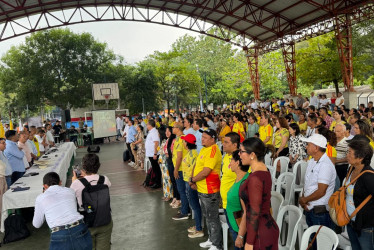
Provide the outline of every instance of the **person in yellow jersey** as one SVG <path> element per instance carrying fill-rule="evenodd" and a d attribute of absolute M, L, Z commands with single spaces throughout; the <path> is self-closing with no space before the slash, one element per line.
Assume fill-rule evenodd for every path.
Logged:
<path fill-rule="evenodd" d="M 235 182 L 236 178 L 236 173 L 231 170 L 230 165 L 231 160 L 233 152 L 238 150 L 240 145 L 240 138 L 238 134 L 234 132 L 230 132 L 224 137 L 223 146 L 223 151 L 226 153 L 223 158 L 222 169 L 222 173 L 220 191 L 222 202 L 222 206 L 227 220 L 228 222 L 228 217 L 226 209 L 227 205 L 227 194 L 230 189 Z M 229 225 L 229 229 L 232 235 L 234 234 L 233 228 Z M 232 240 L 234 241 L 237 239 L 235 238 Z"/>
<path fill-rule="evenodd" d="M 169 126 L 173 127 L 175 122 L 175 118 L 171 115 L 169 117 Z"/>
<path fill-rule="evenodd" d="M 370 141 L 370 144 L 373 149 L 374 149 L 374 144 L 372 131 L 370 127 L 365 120 L 357 120 L 355 124 L 354 123 L 353 128 L 355 135 L 363 135 L 367 137 Z"/>
<path fill-rule="evenodd" d="M 198 156 L 189 185 L 198 191 L 198 194 L 201 204 L 202 213 L 206 219 L 206 224 L 209 234 L 209 238 L 206 242 L 200 243 L 200 247 L 215 250 L 222 248 L 222 229 L 219 216 L 220 194 L 220 175 L 222 159 L 222 155 L 216 143 L 217 137 L 216 131 L 212 129 L 207 129 L 202 132 L 202 143 L 203 147 Z"/>
<path fill-rule="evenodd" d="M 189 185 L 189 182 L 191 178 L 193 168 L 195 165 L 198 154 L 196 148 L 197 148 L 196 143 L 196 137 L 192 134 L 188 134 L 180 137 L 183 142 L 184 149 L 189 150 L 182 161 L 183 175 L 183 179 L 185 182 L 186 188 L 186 192 L 189 203 L 194 214 L 195 226 L 188 228 L 188 233 L 189 231 L 188 237 L 191 238 L 203 237 L 204 235 L 202 228 L 201 206 L 200 206 L 198 194 L 197 190 L 192 189 Z"/>
<path fill-rule="evenodd" d="M 331 124 L 329 128 L 332 131 L 334 131 L 334 129 L 337 123 L 338 124 L 343 124 L 347 123 L 343 120 L 344 118 L 343 111 L 339 110 L 335 110 L 337 111 L 333 111 L 332 115 L 334 119 L 334 120 Z"/>
<path fill-rule="evenodd" d="M 273 127 L 269 124 L 270 122 L 270 118 L 269 116 L 264 114 L 264 115 L 261 116 L 259 131 L 259 134 L 260 138 L 264 143 L 265 144 L 272 144 L 273 131 Z"/>
<path fill-rule="evenodd" d="M 242 125 L 240 114 L 236 113 L 233 116 L 234 126 L 233 124 L 232 132 L 233 132 L 237 133 L 240 137 L 240 142 L 244 141 L 245 137 L 245 132 L 243 124 Z"/>
<path fill-rule="evenodd" d="M 224 143 L 224 139 L 226 135 L 227 134 L 231 132 L 231 130 L 226 119 L 225 118 L 221 120 L 221 126 L 222 130 L 221 128 L 219 135 L 219 140 L 223 143 Z"/>
<path fill-rule="evenodd" d="M 307 130 L 308 125 L 306 120 L 306 116 L 305 113 L 301 113 L 299 116 L 299 121 L 297 123 L 298 127 L 299 125 L 300 133 L 304 135 L 305 135 Z"/>
<path fill-rule="evenodd" d="M 186 191 L 186 187 L 185 183 L 183 179 L 183 167 L 181 164 L 183 159 L 186 155 L 188 151 L 183 145 L 183 140 L 180 138 L 183 134 L 183 130 L 184 128 L 182 122 L 175 122 L 173 128 L 173 132 L 176 136 L 172 152 L 172 160 L 174 167 L 174 176 L 176 180 L 177 188 L 180 195 L 181 205 L 181 212 L 175 216 L 171 218 L 174 220 L 183 220 L 188 219 L 189 207 L 189 203 L 187 197 Z"/>

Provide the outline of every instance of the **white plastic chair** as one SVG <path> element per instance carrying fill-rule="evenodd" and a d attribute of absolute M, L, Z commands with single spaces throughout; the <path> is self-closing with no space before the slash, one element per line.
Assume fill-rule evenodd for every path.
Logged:
<path fill-rule="evenodd" d="M 274 219 L 275 221 L 277 218 L 277 216 L 281 207 L 282 207 L 284 200 L 283 196 L 278 192 L 274 191 L 271 191 L 271 200 L 272 216 Z"/>
<path fill-rule="evenodd" d="M 275 174 L 276 170 L 272 165 L 266 165 L 271 175 L 272 181 L 272 189 L 270 190 L 275 191 L 275 187 L 276 181 L 275 177 L 276 173 Z"/>
<path fill-rule="evenodd" d="M 273 153 L 269 152 L 265 155 L 264 159 L 265 165 L 272 165 L 272 157 L 271 159 L 272 154 Z"/>
<path fill-rule="evenodd" d="M 277 224 L 279 228 L 279 232 L 282 233 L 282 232 L 287 233 L 286 244 L 283 246 L 281 243 L 281 236 L 280 234 L 279 241 L 279 250 L 286 250 L 295 249 L 295 246 L 297 235 L 298 230 L 297 229 L 301 219 L 302 215 L 302 213 L 299 208 L 293 205 L 287 205 L 283 207 L 282 207 L 278 214 L 277 220 Z M 288 215 L 288 230 L 282 230 L 285 224 L 283 223 L 285 218 L 286 212 Z"/>
<path fill-rule="evenodd" d="M 338 248 L 345 250 L 352 250 L 352 249 L 349 237 L 345 226 L 343 229 L 343 232 L 340 234 L 338 236 L 339 241 Z"/>
<path fill-rule="evenodd" d="M 148 157 L 145 157 L 144 165 L 144 169 L 147 174 L 148 171 L 151 167 L 151 163 Z"/>
<path fill-rule="evenodd" d="M 334 231 L 327 227 L 323 226 L 319 232 L 316 238 L 317 249 L 328 249 L 335 250 L 338 246 L 339 241 L 338 237 Z M 312 234 L 317 232 L 320 226 L 318 225 L 314 225 L 316 226 L 309 227 L 304 233 L 301 242 L 301 248 L 299 249 L 307 249 L 309 243 L 310 237 Z"/>
<path fill-rule="evenodd" d="M 221 214 L 219 216 L 221 222 L 223 237 L 223 244 L 224 250 L 228 250 L 228 234 L 229 228 L 228 224 L 226 220 L 226 216 Z"/>
<path fill-rule="evenodd" d="M 284 205 L 289 205 L 294 204 L 294 194 L 295 176 L 293 173 L 285 172 L 287 173 L 282 173 L 278 178 L 277 180 L 276 191 L 282 194 L 282 189 L 284 189 Z"/>
<path fill-rule="evenodd" d="M 305 174 L 307 167 L 308 163 L 305 161 L 301 160 L 301 161 L 296 162 L 294 166 L 293 167 L 292 171 L 296 178 L 295 181 L 295 187 L 294 185 L 295 194 L 297 193 L 301 193 L 303 189 L 305 181 Z M 298 171 L 300 169 L 299 173 L 300 175 L 298 179 Z M 296 180 L 299 180 L 299 183 L 296 182 Z M 294 197 L 296 197 L 295 195 Z"/>
<path fill-rule="evenodd" d="M 277 158 L 276 158 L 273 163 L 274 168 L 277 169 L 277 165 L 279 161 L 280 163 L 280 174 L 281 174 L 288 171 L 288 168 L 290 160 L 289 157 L 281 156 Z"/>

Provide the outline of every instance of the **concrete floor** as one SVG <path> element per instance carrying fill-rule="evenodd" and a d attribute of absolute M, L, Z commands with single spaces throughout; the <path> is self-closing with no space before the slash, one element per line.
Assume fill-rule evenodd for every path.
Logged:
<path fill-rule="evenodd" d="M 170 218 L 178 212 L 170 207 L 167 202 L 161 201 L 162 193 L 161 189 L 157 190 L 145 189 L 141 185 L 145 178 L 145 171 L 136 171 L 123 162 L 122 157 L 124 146 L 123 142 L 111 142 L 113 143 L 101 145 L 101 150 L 99 154 L 102 165 L 99 172 L 105 175 L 110 179 L 112 186 L 110 190 L 111 196 L 111 205 L 114 224 L 112 236 L 112 249 L 127 249 L 131 250 L 154 249 L 159 250 L 168 249 L 189 250 L 200 249 L 199 243 L 206 240 L 207 236 L 202 238 L 192 239 L 188 238 L 187 233 L 187 228 L 194 225 L 194 221 L 192 219 L 181 221 L 175 221 Z M 29 222 L 28 226 L 31 231 L 31 236 L 24 240 L 4 245 L 2 249 L 48 249 L 50 236 L 46 222 L 41 229 L 35 229 Z M 86 152 L 86 148 L 77 149 L 76 163 L 79 162 Z"/>

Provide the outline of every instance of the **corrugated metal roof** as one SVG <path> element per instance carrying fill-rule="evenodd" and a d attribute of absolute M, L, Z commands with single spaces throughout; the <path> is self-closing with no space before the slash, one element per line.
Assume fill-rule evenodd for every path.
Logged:
<path fill-rule="evenodd" d="M 145 8 L 153 10 L 163 10 L 199 19 L 226 29 L 234 33 L 243 35 L 246 38 L 256 42 L 256 44 L 262 45 L 276 40 L 283 36 L 294 34 L 300 30 L 324 20 L 330 19 L 333 15 L 346 12 L 364 5 L 370 1 L 348 0 L 333 0 L 329 1 L 323 0 L 252 0 L 248 1 L 230 0 L 173 0 L 169 1 L 151 0 L 83 0 L 79 1 L 63 0 L 0 0 L 0 25 L 4 23 L 43 12 L 47 12 L 70 9 L 78 7 L 116 6 L 123 10 L 128 7 Z M 329 5 L 330 1 L 335 4 Z"/>

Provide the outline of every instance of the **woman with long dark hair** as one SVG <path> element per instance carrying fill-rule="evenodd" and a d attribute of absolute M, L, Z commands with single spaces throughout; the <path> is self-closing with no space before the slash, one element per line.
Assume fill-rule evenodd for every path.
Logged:
<path fill-rule="evenodd" d="M 240 196 L 242 205 L 246 220 L 246 240 L 245 249 L 273 250 L 278 248 L 279 229 L 270 212 L 271 202 L 271 193 L 272 181 L 270 173 L 264 163 L 264 158 L 266 150 L 265 144 L 258 138 L 254 137 L 245 140 L 240 147 L 240 156 L 243 165 L 251 165 L 252 172 L 244 183 L 240 186 Z M 239 230 L 238 238 L 244 238 L 244 235 Z"/>
<path fill-rule="evenodd" d="M 180 205 L 180 197 L 177 188 L 175 179 L 173 174 L 174 172 L 174 166 L 172 160 L 172 149 L 176 136 L 172 132 L 172 127 L 168 126 L 170 127 L 167 127 L 165 132 L 167 139 L 163 145 L 161 147 L 161 151 L 162 149 L 164 156 L 165 154 L 165 162 L 167 170 L 167 176 L 164 176 L 166 173 L 166 169 L 165 169 L 161 172 L 163 172 L 163 177 L 168 177 L 168 181 L 170 181 L 171 185 L 170 191 L 168 192 L 172 192 L 173 201 L 170 203 L 172 206 L 176 206 Z M 167 201 L 171 199 L 165 198 L 163 200 Z M 165 179 L 166 178 L 163 178 L 163 183 Z M 163 189 L 165 194 L 165 188 L 164 189 Z M 164 197 L 166 197 L 164 193 Z"/>

